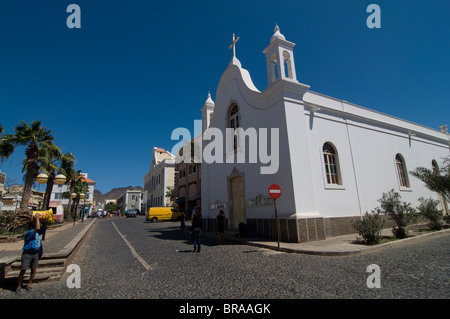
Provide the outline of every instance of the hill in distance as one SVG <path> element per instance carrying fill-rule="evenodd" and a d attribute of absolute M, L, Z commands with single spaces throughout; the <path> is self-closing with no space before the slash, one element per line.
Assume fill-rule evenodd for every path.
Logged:
<path fill-rule="evenodd" d="M 100 190 L 95 189 L 94 192 L 94 200 L 98 203 L 103 202 L 107 199 L 117 199 L 123 195 L 128 190 L 136 189 L 144 191 L 142 190 L 144 189 L 140 186 L 133 187 L 131 185 L 127 187 L 114 188 L 108 192 L 104 194 L 102 194 Z"/>

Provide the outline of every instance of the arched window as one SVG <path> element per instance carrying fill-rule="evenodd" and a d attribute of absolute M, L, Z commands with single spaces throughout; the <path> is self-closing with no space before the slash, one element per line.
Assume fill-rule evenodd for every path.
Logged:
<path fill-rule="evenodd" d="M 271 83 L 278 79 L 278 70 L 277 59 L 276 54 L 273 54 L 270 59 L 270 71 L 269 69 L 270 79 Z"/>
<path fill-rule="evenodd" d="M 293 78 L 292 67 L 290 55 L 287 51 L 284 51 L 283 53 L 283 57 L 285 72 L 285 74 L 284 74 L 286 78 Z"/>
<path fill-rule="evenodd" d="M 436 160 L 433 159 L 432 162 L 432 170 L 434 174 L 439 175 L 440 175 L 440 171 L 439 166 L 436 161 Z"/>
<path fill-rule="evenodd" d="M 400 185 L 402 187 L 410 187 L 408 178 L 406 166 L 404 158 L 399 154 L 397 154 L 395 158 L 396 162 L 397 171 L 399 179 Z"/>
<path fill-rule="evenodd" d="M 322 147 L 324 161 L 327 184 L 336 185 L 341 185 L 341 181 L 338 165 L 337 154 L 335 149 L 331 143 L 326 142 Z"/>
<path fill-rule="evenodd" d="M 238 129 L 236 128 L 240 127 L 240 118 L 238 106 L 235 104 L 233 104 L 230 109 L 229 116 L 229 128 Z M 233 146 L 232 144 L 233 150 L 237 150 L 238 144 L 238 137 L 235 133 L 233 136 Z"/>

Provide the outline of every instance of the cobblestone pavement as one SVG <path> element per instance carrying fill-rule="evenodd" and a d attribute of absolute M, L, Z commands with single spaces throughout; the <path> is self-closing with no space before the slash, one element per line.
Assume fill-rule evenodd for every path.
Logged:
<path fill-rule="evenodd" d="M 345 257 L 317 256 L 285 253 L 228 242 L 220 246 L 214 238 L 204 239 L 201 253 L 193 253 L 189 231 L 179 231 L 179 223 L 166 222 L 148 223 L 141 216 L 130 219 L 122 218 L 100 219 L 95 225 L 72 262 L 81 268 L 81 288 L 68 288 L 66 282 L 69 272 L 60 281 L 34 284 L 32 291 L 15 295 L 12 287 L 0 288 L 0 298 L 97 298 L 101 299 L 132 298 L 234 299 L 239 298 L 247 299 L 354 298 L 450 298 L 450 236 L 445 236 L 375 253 Z M 367 267 L 373 263 L 380 267 L 381 288 L 367 288 L 368 275 Z M 149 266 L 148 271 L 136 256 L 140 257 Z"/>

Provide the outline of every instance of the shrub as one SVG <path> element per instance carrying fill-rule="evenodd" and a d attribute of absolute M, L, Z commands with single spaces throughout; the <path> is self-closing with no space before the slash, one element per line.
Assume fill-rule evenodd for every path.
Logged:
<path fill-rule="evenodd" d="M 437 208 L 439 202 L 438 200 L 428 199 L 421 197 L 420 199 L 419 197 L 420 204 L 417 208 L 422 216 L 430 220 L 429 226 L 431 230 L 441 230 L 443 225 L 442 222 L 443 215 L 442 211 Z"/>
<path fill-rule="evenodd" d="M 414 221 L 415 217 L 414 213 L 414 209 L 412 208 L 410 203 L 402 202 L 400 200 L 400 195 L 392 189 L 392 190 L 387 193 L 383 193 L 382 198 L 378 200 L 380 203 L 381 211 L 392 218 L 395 224 L 393 227 L 392 231 L 395 237 L 399 239 L 407 238 L 407 231 L 406 226 Z"/>
<path fill-rule="evenodd" d="M 381 232 L 384 226 L 384 220 L 382 219 L 378 210 L 374 210 L 370 215 L 367 211 L 363 218 L 359 220 L 352 220 L 352 226 L 357 230 L 358 234 L 362 236 L 365 244 L 370 245 L 378 244 L 381 239 Z"/>
<path fill-rule="evenodd" d="M 447 224 L 450 224 L 450 215 L 448 214 L 444 216 L 443 219 Z"/>

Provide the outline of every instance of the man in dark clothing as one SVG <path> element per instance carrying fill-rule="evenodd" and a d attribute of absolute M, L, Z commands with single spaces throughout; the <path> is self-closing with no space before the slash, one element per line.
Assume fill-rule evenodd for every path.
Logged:
<path fill-rule="evenodd" d="M 193 239 L 194 251 L 200 252 L 201 248 L 201 241 L 202 225 L 202 221 L 201 212 L 198 210 L 194 210 L 194 215 L 192 219 L 192 225 Z M 197 248 L 198 245 L 198 250 Z"/>
<path fill-rule="evenodd" d="M 35 223 L 30 223 L 29 227 L 31 230 L 27 231 L 24 236 L 24 243 L 22 255 L 21 260 L 21 270 L 18 277 L 16 293 L 20 293 L 20 289 L 22 288 L 22 283 L 24 275 L 27 269 L 31 267 L 31 273 L 26 290 L 30 291 L 32 282 L 34 279 L 38 265 L 38 263 L 42 250 L 42 245 L 40 235 L 44 233 L 45 229 L 40 227 L 39 214 L 35 214 L 35 219 L 36 219 Z"/>
<path fill-rule="evenodd" d="M 225 227 L 225 218 L 224 211 L 222 210 L 220 210 L 219 214 L 216 219 L 216 228 L 219 235 L 218 242 L 219 240 L 219 245 L 221 245 L 223 240 L 224 231 Z"/>

